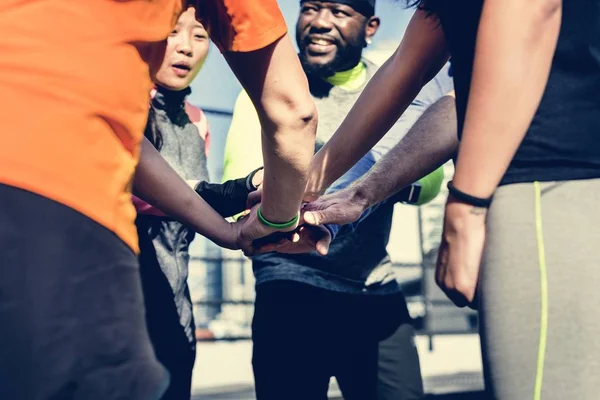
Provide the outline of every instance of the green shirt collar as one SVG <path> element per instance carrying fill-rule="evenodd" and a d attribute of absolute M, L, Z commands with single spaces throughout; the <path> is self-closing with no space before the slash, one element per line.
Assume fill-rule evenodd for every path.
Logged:
<path fill-rule="evenodd" d="M 334 75 L 325 79 L 328 82 L 332 85 L 339 87 L 345 90 L 356 90 L 360 88 L 367 80 L 367 73 L 365 64 L 361 61 L 352 69 L 335 73 Z"/>

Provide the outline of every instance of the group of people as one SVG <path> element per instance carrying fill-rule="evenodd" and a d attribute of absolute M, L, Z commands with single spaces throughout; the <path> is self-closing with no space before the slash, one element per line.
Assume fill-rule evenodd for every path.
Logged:
<path fill-rule="evenodd" d="M 375 0 L 301 0 L 296 29 L 297 53 L 275 0 L 29 1 L 9 0 L 0 5 L 0 117 L 5 126 L 0 154 L 0 390 L 1 399 L 189 399 L 195 352 L 194 320 L 187 281 L 190 243 L 197 232 L 226 248 L 239 249 L 252 258 L 257 292 L 253 324 L 253 365 L 257 399 L 326 399 L 329 379 L 335 375 L 345 399 L 419 399 L 424 393 L 410 315 L 386 251 L 395 202 L 417 205 L 430 201 L 440 191 L 443 164 L 454 159 L 456 172 L 449 189 L 435 280 L 456 305 L 478 308 L 487 399 L 595 399 L 600 377 L 598 323 L 593 307 L 600 299 L 594 246 L 600 239 L 594 206 L 600 197 L 600 0 L 422 0 L 407 3 L 417 8 L 395 53 L 380 68 L 361 56 L 382 23 L 375 13 Z M 227 141 L 223 183 L 210 183 L 206 161 L 211 137 L 205 115 L 185 100 L 207 56 L 210 39 L 216 44 L 245 90 L 238 96 Z"/>

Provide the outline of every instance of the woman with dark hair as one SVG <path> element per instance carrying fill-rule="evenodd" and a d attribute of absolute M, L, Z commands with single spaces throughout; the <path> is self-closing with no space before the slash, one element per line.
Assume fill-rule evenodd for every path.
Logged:
<path fill-rule="evenodd" d="M 304 219 L 309 223 L 345 223 L 356 218 L 360 210 L 382 200 L 416 177 L 426 174 L 455 155 L 456 173 L 450 185 L 436 275 L 437 283 L 458 306 L 478 307 L 486 385 L 492 399 L 596 399 L 600 380 L 599 313 L 593 305 L 600 303 L 600 258 L 595 250 L 600 240 L 598 203 L 600 194 L 600 0 L 432 0 L 420 2 L 400 46 L 371 81 L 338 131 L 315 157 L 307 191 L 319 194 L 361 157 L 389 129 L 428 80 L 452 57 L 460 144 L 436 140 L 434 132 L 409 133 L 402 142 L 367 175 L 348 190 L 324 197 L 306 208 Z"/>
<path fill-rule="evenodd" d="M 157 88 L 153 93 L 145 135 L 176 172 L 189 183 L 204 200 L 225 218 L 245 210 L 247 195 L 261 183 L 262 175 L 255 170 L 247 177 L 218 184 L 208 183 L 209 178 L 206 158 L 209 134 L 207 120 L 201 110 L 186 102 L 186 98 L 191 92 L 190 85 L 200 70 L 207 56 L 209 44 L 208 35 L 201 23 L 196 20 L 193 7 L 188 9 L 180 16 L 174 29 L 168 39 L 164 60 L 154 79 Z M 171 383 L 163 399 L 183 400 L 190 397 L 192 370 L 195 358 L 195 339 L 193 309 L 187 282 L 189 258 L 189 247 L 195 236 L 195 231 L 136 198 L 134 202 L 138 211 L 136 222 L 140 247 L 140 269 L 146 309 L 146 318 L 150 338 L 158 359 L 170 373 Z"/>

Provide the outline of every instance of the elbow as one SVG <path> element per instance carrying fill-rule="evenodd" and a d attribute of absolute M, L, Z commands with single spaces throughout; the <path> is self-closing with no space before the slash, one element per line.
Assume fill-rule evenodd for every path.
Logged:
<path fill-rule="evenodd" d="M 545 24 L 552 23 L 560 19 L 561 14 L 562 10 L 562 0 L 534 0 L 530 1 L 528 6 L 531 10 L 535 19 L 537 20 L 538 26 L 537 28 L 543 28 Z"/>
<path fill-rule="evenodd" d="M 312 99 L 308 99 L 305 103 L 293 108 L 290 112 L 290 116 L 289 121 L 284 121 L 290 128 L 294 128 L 298 130 L 306 131 L 306 134 L 310 135 L 313 139 L 316 134 L 316 130 L 318 121 L 318 113 L 315 105 Z"/>
<path fill-rule="evenodd" d="M 314 142 L 318 120 L 318 115 L 316 107 L 311 97 L 307 94 L 304 99 L 280 99 L 272 103 L 265 107 L 265 111 L 262 117 L 263 129 L 267 139 L 276 140 L 288 135 L 292 136 L 297 140 L 310 140 Z"/>
<path fill-rule="evenodd" d="M 539 9 L 543 18 L 551 19 L 561 13 L 562 7 L 562 0 L 536 0 L 539 4 Z"/>

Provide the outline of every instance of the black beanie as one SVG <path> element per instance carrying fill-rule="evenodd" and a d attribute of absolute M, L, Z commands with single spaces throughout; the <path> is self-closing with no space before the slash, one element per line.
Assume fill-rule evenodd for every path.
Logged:
<path fill-rule="evenodd" d="M 329 2 L 343 4 L 350 6 L 355 10 L 362 14 L 366 17 L 370 17 L 375 15 L 375 4 L 376 0 L 328 0 Z M 301 4 L 310 0 L 301 0 L 300 3 Z"/>

